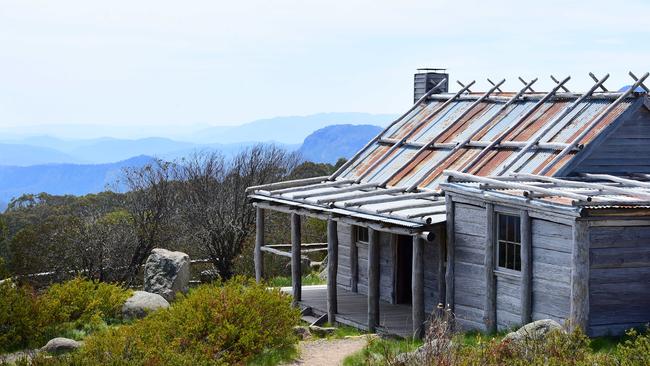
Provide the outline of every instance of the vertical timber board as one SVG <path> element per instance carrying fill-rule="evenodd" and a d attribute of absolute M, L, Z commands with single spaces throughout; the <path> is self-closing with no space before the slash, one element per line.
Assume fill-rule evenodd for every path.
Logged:
<path fill-rule="evenodd" d="M 438 304 L 444 308 L 446 294 L 445 293 L 446 286 L 445 279 L 445 265 L 446 257 L 445 253 L 447 245 L 446 227 L 439 226 L 437 242 L 438 256 L 438 279 L 437 277 Z"/>
<path fill-rule="evenodd" d="M 351 226 L 347 224 L 337 221 L 338 260 L 337 275 L 337 284 L 339 288 L 343 288 L 349 291 L 351 288 L 351 279 L 350 256 L 350 232 Z"/>
<path fill-rule="evenodd" d="M 295 213 L 291 213 L 291 252 L 292 256 L 291 261 L 292 283 L 292 290 L 294 306 L 297 306 L 299 301 L 301 301 L 301 277 L 302 273 L 301 264 L 301 216 Z"/>
<path fill-rule="evenodd" d="M 425 312 L 424 307 L 425 306 L 424 299 L 424 239 L 419 236 L 413 236 L 413 244 L 412 248 L 413 252 L 412 257 L 412 290 L 412 303 L 413 333 L 414 337 L 418 338 L 422 338 L 424 331 Z"/>
<path fill-rule="evenodd" d="M 330 218 L 327 224 L 328 256 L 327 298 L 327 302 L 328 320 L 330 324 L 334 324 L 336 320 L 337 306 L 337 279 L 338 257 L 338 235 L 337 222 Z"/>
<path fill-rule="evenodd" d="M 369 228 L 368 262 L 368 305 L 367 309 L 368 313 L 368 330 L 371 332 L 375 332 L 376 328 L 379 324 L 379 304 L 380 290 L 379 286 L 380 270 L 380 265 L 379 261 L 380 257 L 380 232 Z"/>
<path fill-rule="evenodd" d="M 573 227 L 573 238 L 572 259 L 571 282 L 570 313 L 570 325 L 572 329 L 579 328 L 586 332 L 589 321 L 589 232 L 588 221 L 576 220 Z"/>
<path fill-rule="evenodd" d="M 532 286 L 532 320 L 551 319 L 562 323 L 570 318 L 571 279 L 573 234 L 573 226 L 562 223 L 551 221 L 553 217 L 549 216 L 546 220 L 531 216 L 531 241 L 532 245 L 531 256 Z"/>
<path fill-rule="evenodd" d="M 356 226 L 350 226 L 350 261 L 351 291 L 356 293 L 358 290 L 358 267 L 358 250 L 356 234 Z"/>
<path fill-rule="evenodd" d="M 531 220 L 528 211 L 524 210 L 520 215 L 521 251 L 521 324 L 529 324 L 532 320 L 532 237 Z"/>
<path fill-rule="evenodd" d="M 495 242 L 496 238 L 495 229 L 495 220 L 494 203 L 486 203 L 486 226 L 485 249 L 485 260 L 484 264 L 485 276 L 485 284 L 486 288 L 485 295 L 484 321 L 487 333 L 492 333 L 496 332 L 496 279 L 494 274 Z"/>
<path fill-rule="evenodd" d="M 264 217 L 264 211 L 261 207 L 256 207 L 256 239 L 254 252 L 255 274 L 256 281 L 259 283 L 263 277 L 263 253 L 261 249 L 264 244 L 264 232 L 265 228 Z"/>
<path fill-rule="evenodd" d="M 455 206 L 452 195 L 446 195 L 447 234 L 447 257 L 446 280 L 446 309 L 454 312 L 454 262 L 455 260 L 454 249 L 455 233 L 454 235 Z"/>

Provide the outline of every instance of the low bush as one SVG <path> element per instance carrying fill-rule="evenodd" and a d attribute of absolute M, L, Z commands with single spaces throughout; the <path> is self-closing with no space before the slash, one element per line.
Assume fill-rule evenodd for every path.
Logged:
<path fill-rule="evenodd" d="M 36 296 L 30 288 L 19 286 L 9 280 L 0 283 L 0 352 L 8 351 L 27 346 L 36 336 L 40 331 L 40 326 L 38 320 L 38 316 Z"/>
<path fill-rule="evenodd" d="M 453 317 L 443 316 L 433 316 L 423 344 L 416 352 L 410 352 L 417 347 L 418 343 L 414 341 L 376 340 L 370 343 L 364 350 L 346 358 L 344 364 L 348 366 L 363 365 L 418 366 L 422 365 L 435 366 L 498 366 L 503 365 L 526 366 L 558 366 L 563 365 L 586 366 L 617 366 L 650 365 L 650 331 L 641 332 L 631 329 L 624 338 L 619 338 L 620 343 L 608 346 L 606 350 L 594 351 L 594 341 L 578 330 L 571 332 L 553 331 L 542 337 L 529 338 L 518 342 L 504 341 L 502 335 L 489 336 L 478 333 L 472 335 L 456 333 Z M 613 338 L 609 337 L 607 342 L 612 342 Z"/>
<path fill-rule="evenodd" d="M 78 278 L 74 279 L 60 284 L 55 284 L 48 288 L 40 299 L 40 308 L 43 318 L 43 323 L 54 327 L 59 326 L 76 329 L 98 321 L 114 321 L 120 317 L 122 306 L 132 292 L 116 285 Z"/>
<path fill-rule="evenodd" d="M 39 347 L 50 338 L 57 336 L 70 336 L 79 330 L 84 334 L 103 328 L 106 322 L 114 322 L 119 316 L 123 304 L 130 295 L 130 291 L 116 285 L 97 282 L 80 278 L 76 278 L 61 284 L 54 284 L 39 296 L 30 288 L 26 286 L 20 286 L 10 281 L 6 281 L 0 284 L 0 351 L 7 351 L 29 347 Z"/>
<path fill-rule="evenodd" d="M 170 308 L 158 311 L 130 325 L 104 330 L 86 338 L 84 347 L 77 353 L 71 356 L 70 362 L 77 364 L 107 364 L 160 365 L 243 364 L 266 351 L 295 347 L 297 340 L 292 328 L 299 323 L 299 311 L 291 306 L 291 298 L 278 290 L 269 290 L 264 286 L 248 280 L 237 278 L 227 282 L 201 286 L 175 301 Z"/>

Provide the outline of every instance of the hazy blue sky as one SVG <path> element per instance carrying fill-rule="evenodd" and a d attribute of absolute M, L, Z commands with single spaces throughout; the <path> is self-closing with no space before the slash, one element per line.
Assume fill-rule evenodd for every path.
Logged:
<path fill-rule="evenodd" d="M 509 79 L 509 90 L 521 87 L 515 76 L 543 77 L 539 84 L 548 87 L 547 74 L 572 75 L 571 89 L 585 89 L 590 82 L 586 72 L 611 73 L 610 89 L 628 83 L 627 70 L 641 73 L 650 69 L 649 1 L 590 1 L 580 2 L 558 1 L 454 1 L 178 1 L 0 0 L 0 125 L 84 123 L 111 125 L 155 124 L 234 124 L 265 117 L 337 111 L 396 113 L 407 109 L 412 99 L 412 73 L 419 66 L 447 66 L 453 79 L 476 80 L 485 89 L 485 77 Z"/>

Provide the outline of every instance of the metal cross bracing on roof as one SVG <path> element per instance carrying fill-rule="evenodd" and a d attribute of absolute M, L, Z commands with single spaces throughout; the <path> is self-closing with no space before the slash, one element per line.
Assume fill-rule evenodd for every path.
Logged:
<path fill-rule="evenodd" d="M 535 173 L 554 175 L 585 145 L 592 141 L 598 133 L 624 112 L 640 95 L 635 89 L 645 87 L 643 81 L 648 77 L 647 73 L 636 79 L 633 87 L 623 92 L 612 92 L 603 86 L 609 75 L 600 79 L 585 93 L 571 93 L 566 87 L 569 77 L 560 81 L 553 76 L 554 86 L 548 93 L 531 92 L 533 81 L 529 82 L 517 93 L 498 92 L 505 82 L 495 83 L 485 94 L 469 93 L 469 88 L 474 82 L 464 85 L 459 93 L 432 94 L 389 126 L 330 178 L 353 179 L 358 183 L 378 183 L 380 187 L 402 187 L 408 190 L 427 188 L 436 190 L 444 170 L 451 169 L 479 175 L 500 175 L 512 172 Z"/>

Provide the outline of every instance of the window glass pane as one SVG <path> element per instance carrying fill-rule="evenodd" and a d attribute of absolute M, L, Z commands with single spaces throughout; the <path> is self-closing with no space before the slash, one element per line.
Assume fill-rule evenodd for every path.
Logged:
<path fill-rule="evenodd" d="M 520 218 L 518 217 L 513 217 L 513 221 L 515 226 L 515 236 L 512 241 L 519 243 L 521 242 L 521 238 L 520 229 L 521 229 L 520 224 Z"/>
<path fill-rule="evenodd" d="M 514 269 L 518 271 L 522 270 L 521 269 L 521 255 L 520 250 L 521 252 L 521 246 L 519 245 L 514 245 Z"/>
<path fill-rule="evenodd" d="M 498 220 L 499 224 L 498 235 L 499 240 L 504 240 L 506 239 L 505 235 L 506 231 L 506 225 L 507 219 L 508 218 L 503 215 L 498 215 Z"/>
<path fill-rule="evenodd" d="M 501 267 L 505 267 L 505 263 L 506 263 L 505 257 L 506 249 L 505 250 L 506 245 L 504 242 L 500 241 L 499 244 L 498 252 L 499 256 L 498 261 L 498 266 Z"/>
<path fill-rule="evenodd" d="M 507 216 L 508 220 L 507 229 L 507 238 L 506 240 L 510 241 L 514 241 L 515 237 L 514 227 L 515 229 L 514 221 L 514 217 L 512 216 Z"/>
<path fill-rule="evenodd" d="M 498 244 L 497 249 L 497 266 L 507 269 L 521 271 L 521 251 L 520 244 L 521 240 L 520 227 L 520 216 L 497 214 L 498 228 L 497 240 Z"/>
<path fill-rule="evenodd" d="M 356 228 L 357 236 L 357 241 L 364 242 L 368 242 L 368 229 L 364 227 L 357 226 Z"/>

